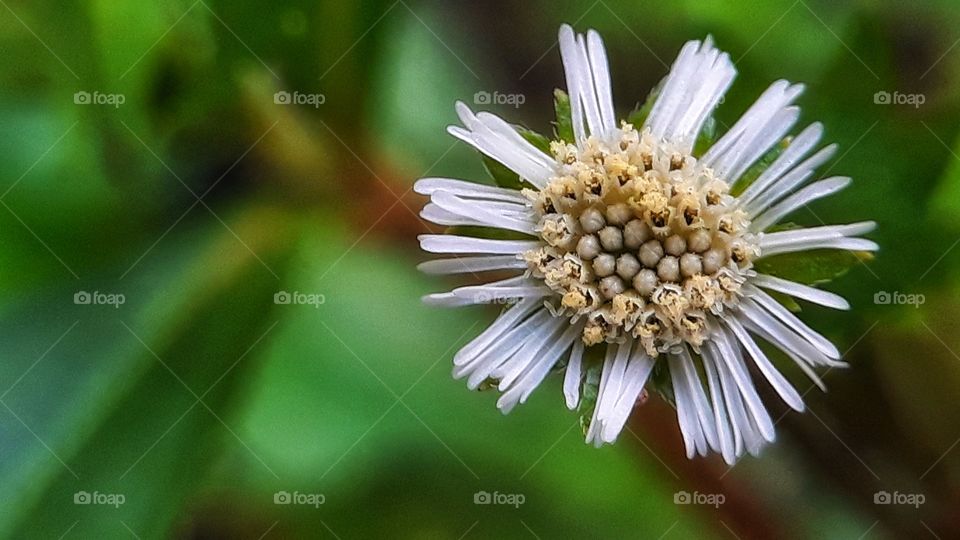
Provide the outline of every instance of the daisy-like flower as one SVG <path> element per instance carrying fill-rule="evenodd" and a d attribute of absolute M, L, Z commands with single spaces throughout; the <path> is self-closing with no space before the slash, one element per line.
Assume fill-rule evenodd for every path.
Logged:
<path fill-rule="evenodd" d="M 659 88 L 641 125 L 616 120 L 605 48 L 597 32 L 578 35 L 566 24 L 560 30 L 559 41 L 569 95 L 571 133 L 546 144 L 493 114 L 473 112 L 461 102 L 456 108 L 464 127 L 450 126 L 449 132 L 518 175 L 522 189 L 487 186 L 455 179 L 427 178 L 417 181 L 415 190 L 432 198 L 421 215 L 439 225 L 496 228 L 511 234 L 490 238 L 448 234 L 420 236 L 423 250 L 453 256 L 421 264 L 425 272 L 443 274 L 508 271 L 516 277 L 427 296 L 425 302 L 444 307 L 496 302 L 509 305 L 486 330 L 454 355 L 454 377 L 466 377 L 469 388 L 496 386 L 502 394 L 497 405 L 505 413 L 526 400 L 552 370 L 563 368 L 566 405 L 572 409 L 589 399 L 585 440 L 598 446 L 615 441 L 646 386 L 673 398 L 688 457 L 714 450 L 731 464 L 746 451 L 754 455 L 775 437 L 773 422 L 759 396 L 750 371 L 765 379 L 785 403 L 799 412 L 805 408 L 800 394 L 768 359 L 757 338 L 784 352 L 822 389 L 814 368 L 843 365 L 837 347 L 805 324 L 777 299 L 794 298 L 837 309 L 849 309 L 848 302 L 835 294 L 757 271 L 766 257 L 816 250 L 877 250 L 875 242 L 857 237 L 875 228 L 872 222 L 805 228 L 776 226 L 783 218 L 812 201 L 844 189 L 851 179 L 837 176 L 808 183 L 818 168 L 834 155 L 835 145 L 815 150 L 824 128 L 815 122 L 792 138 L 786 136 L 800 115 L 793 103 L 804 87 L 776 81 L 734 125 L 705 151 L 695 150 L 702 131 L 737 73 L 728 55 L 716 49 L 711 40 L 687 42 Z"/>

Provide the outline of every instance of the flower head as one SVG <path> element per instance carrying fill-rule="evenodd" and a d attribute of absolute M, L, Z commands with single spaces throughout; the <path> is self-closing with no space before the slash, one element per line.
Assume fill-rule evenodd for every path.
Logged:
<path fill-rule="evenodd" d="M 812 124 L 794 137 L 787 137 L 800 113 L 792 103 L 804 88 L 779 80 L 731 127 L 705 151 L 698 150 L 708 122 L 737 73 L 728 56 L 713 47 L 711 40 L 687 42 L 644 114 L 616 122 L 605 50 L 597 32 L 577 36 L 568 25 L 560 29 L 560 44 L 569 95 L 569 131 L 550 142 L 488 113 L 474 114 L 464 103 L 456 106 L 463 125 L 448 130 L 517 175 L 521 189 L 487 186 L 453 179 L 421 178 L 415 189 L 432 198 L 421 215 L 440 225 L 497 228 L 516 234 L 513 240 L 451 235 L 422 235 L 423 250 L 458 256 L 424 263 L 421 269 L 435 273 L 510 271 L 517 276 L 426 297 L 427 303 L 448 306 L 501 302 L 510 304 L 492 325 L 456 354 L 454 376 L 467 378 L 470 389 L 493 384 L 503 393 L 497 404 L 505 413 L 524 401 L 552 370 L 562 366 L 567 407 L 592 407 L 585 430 L 586 441 L 599 445 L 615 441 L 647 385 L 673 397 L 688 457 L 714 450 L 731 464 L 746 451 L 755 454 L 774 437 L 774 426 L 750 375 L 750 363 L 790 407 L 803 411 L 803 399 L 758 346 L 757 337 L 782 351 L 821 387 L 813 367 L 843 365 L 838 350 L 769 293 L 840 309 L 850 308 L 840 296 L 762 271 L 762 263 L 784 254 L 828 250 L 877 250 L 875 242 L 856 237 L 872 230 L 873 222 L 807 228 L 775 226 L 796 209 L 848 186 L 851 179 L 836 177 L 808 183 L 815 170 L 834 154 L 834 145 L 813 152 L 823 132 L 821 124 Z"/>

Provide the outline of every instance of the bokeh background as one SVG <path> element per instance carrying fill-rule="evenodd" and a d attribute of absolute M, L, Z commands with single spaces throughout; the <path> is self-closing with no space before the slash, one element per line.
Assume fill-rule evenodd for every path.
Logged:
<path fill-rule="evenodd" d="M 960 538 L 960 278 L 960 30 L 956 1 L 545 1 L 434 2 L 413 0 L 231 2 L 220 0 L 67 2 L 0 0 L 0 493 L 0 538 L 813 538 Z M 839 314 L 804 304 L 802 316 L 836 342 L 853 368 L 826 373 L 826 395 L 786 368 L 810 405 L 807 414 L 792 413 L 768 394 L 780 438 L 763 453 L 730 469 L 718 458 L 686 460 L 672 408 L 655 396 L 637 410 L 617 445 L 597 450 L 584 445 L 577 415 L 564 409 L 559 378 L 553 378 L 508 418 L 496 411 L 494 393 L 472 393 L 449 376 L 452 353 L 494 317 L 497 309 L 434 310 L 421 306 L 419 296 L 455 285 L 418 274 L 416 234 L 430 230 L 416 215 L 424 201 L 409 189 L 416 178 L 430 174 L 488 181 L 476 153 L 445 134 L 457 99 L 473 103 L 479 91 L 515 98 L 486 108 L 544 133 L 550 130 L 553 88 L 564 86 L 555 33 L 562 22 L 599 29 L 607 41 L 619 113 L 627 114 L 665 74 L 682 42 L 712 34 L 741 72 L 717 119 L 728 126 L 771 81 L 780 78 L 806 82 L 803 122 L 820 120 L 841 151 L 823 173 L 853 176 L 854 186 L 794 218 L 808 224 L 877 219 L 882 252 L 828 287 L 852 299 L 853 311 Z M 681 492 L 711 496 L 723 504 L 675 504 Z M 499 493 L 518 504 L 474 504 L 479 492 Z M 281 293 L 297 293 L 290 304 L 274 302 Z"/>

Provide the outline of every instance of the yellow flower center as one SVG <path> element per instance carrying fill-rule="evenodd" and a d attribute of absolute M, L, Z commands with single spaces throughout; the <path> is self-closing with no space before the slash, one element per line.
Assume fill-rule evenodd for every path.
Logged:
<path fill-rule="evenodd" d="M 582 337 L 585 345 L 618 341 L 630 335 L 640 340 L 651 357 L 683 341 L 698 349 L 707 335 L 708 316 L 738 302 L 740 287 L 759 252 L 755 236 L 748 232 L 748 216 L 737 207 L 726 183 L 692 157 L 626 123 L 613 138 L 589 138 L 581 148 L 556 141 L 550 148 L 559 165 L 559 172 L 542 191 L 525 190 L 539 219 L 538 231 L 544 246 L 524 253 L 532 273 L 557 294 L 556 311 L 574 318 L 587 317 Z"/>

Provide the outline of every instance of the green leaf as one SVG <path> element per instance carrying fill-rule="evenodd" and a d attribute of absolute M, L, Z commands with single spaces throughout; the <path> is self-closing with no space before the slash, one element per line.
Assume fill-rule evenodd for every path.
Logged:
<path fill-rule="evenodd" d="M 786 137 L 765 154 L 761 159 L 746 171 L 735 183 L 731 188 L 730 193 L 735 197 L 740 195 L 761 176 L 761 175 L 782 153 L 789 145 L 793 137 Z"/>
<path fill-rule="evenodd" d="M 868 252 L 858 251 L 818 249 L 804 252 L 780 254 L 756 260 L 754 266 L 757 272 L 808 285 L 814 285 L 828 282 L 845 274 L 853 266 L 873 259 L 873 255 Z"/>
<path fill-rule="evenodd" d="M 557 139 L 569 143 L 575 143 L 575 138 L 572 123 L 572 117 L 570 99 L 568 94 L 560 89 L 555 89 L 554 93 L 555 101 L 556 120 L 554 124 L 554 132 Z"/>

